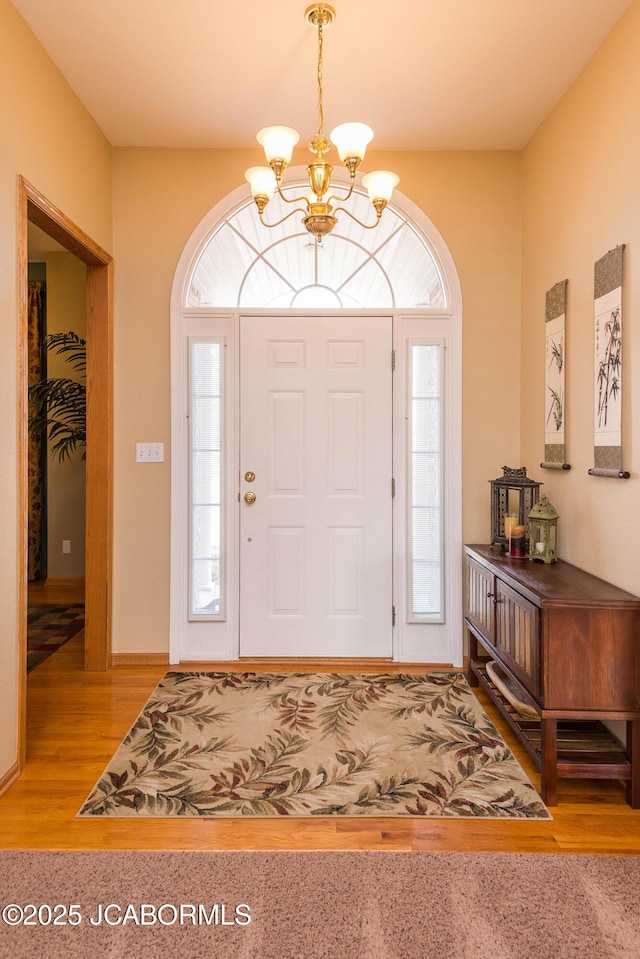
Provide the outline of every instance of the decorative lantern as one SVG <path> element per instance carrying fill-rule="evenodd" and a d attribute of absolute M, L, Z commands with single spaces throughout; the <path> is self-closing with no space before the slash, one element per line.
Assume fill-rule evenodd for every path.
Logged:
<path fill-rule="evenodd" d="M 546 495 L 542 495 L 539 501 L 534 505 L 529 514 L 529 559 L 541 561 L 548 564 L 556 562 L 558 558 L 556 546 L 558 514 Z"/>
<path fill-rule="evenodd" d="M 530 511 L 538 500 L 540 483 L 527 477 L 525 467 L 514 469 L 504 466 L 502 476 L 490 481 L 491 487 L 491 545 L 509 546 L 509 526 L 527 526 Z"/>

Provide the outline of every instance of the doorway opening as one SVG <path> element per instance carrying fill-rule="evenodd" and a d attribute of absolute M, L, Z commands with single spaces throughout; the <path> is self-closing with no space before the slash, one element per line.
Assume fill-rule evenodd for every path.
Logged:
<path fill-rule="evenodd" d="M 59 585 L 61 580 L 84 584 L 85 492 L 84 443 L 86 431 L 86 395 L 84 354 L 86 349 L 86 265 L 36 226 L 29 222 L 28 239 L 29 320 L 29 381 L 32 421 L 30 453 L 29 582 L 45 581 L 49 587 Z"/>
<path fill-rule="evenodd" d="M 85 670 L 105 670 L 110 667 L 111 653 L 112 460 L 112 258 L 23 177 L 19 179 L 19 248 L 18 263 L 20 316 L 18 341 L 19 355 L 19 468 L 20 538 L 18 546 L 19 593 L 19 765 L 23 768 L 26 758 L 26 640 L 28 581 L 28 408 L 28 226 L 31 222 L 86 265 L 87 413 L 85 540 Z"/>

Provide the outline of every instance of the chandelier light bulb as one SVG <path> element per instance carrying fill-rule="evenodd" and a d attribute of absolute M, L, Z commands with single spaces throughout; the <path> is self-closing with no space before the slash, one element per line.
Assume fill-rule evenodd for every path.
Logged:
<path fill-rule="evenodd" d="M 245 173 L 245 179 L 250 185 L 252 195 L 255 200 L 258 197 L 266 198 L 267 203 L 272 196 L 276 187 L 276 177 L 271 167 L 255 166 L 248 169 Z"/>
<path fill-rule="evenodd" d="M 256 138 L 264 150 L 268 164 L 278 161 L 285 166 L 290 163 L 294 148 L 300 138 L 298 132 L 291 128 L 282 126 L 272 126 L 261 129 Z"/>
<path fill-rule="evenodd" d="M 362 183 L 367 190 L 372 203 L 382 200 L 388 203 L 395 188 L 399 182 L 399 178 L 395 173 L 388 171 L 373 171 L 363 177 Z"/>
<path fill-rule="evenodd" d="M 364 123 L 354 122 L 348 122 L 338 126 L 330 133 L 330 139 L 337 149 L 340 158 L 343 163 L 352 158 L 362 161 L 365 155 L 366 148 L 373 138 L 373 130 Z"/>

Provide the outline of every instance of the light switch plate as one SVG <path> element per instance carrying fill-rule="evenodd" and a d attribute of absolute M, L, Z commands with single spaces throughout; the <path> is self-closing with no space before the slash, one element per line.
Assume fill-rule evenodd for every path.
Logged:
<path fill-rule="evenodd" d="M 136 443 L 136 462 L 145 463 L 157 463 L 164 462 L 164 443 Z"/>

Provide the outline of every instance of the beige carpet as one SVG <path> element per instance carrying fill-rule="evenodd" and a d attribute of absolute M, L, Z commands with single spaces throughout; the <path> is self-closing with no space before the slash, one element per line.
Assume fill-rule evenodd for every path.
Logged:
<path fill-rule="evenodd" d="M 471 691 L 463 673 L 349 675 L 341 674 L 276 674 L 172 671 L 166 674 L 81 809 L 79 816 L 191 817 L 212 816 L 360 816 L 549 818 L 549 813 L 513 755 Z"/>
<path fill-rule="evenodd" d="M 0 956 L 15 959 L 86 959 L 95 955 L 111 959 L 445 959 L 637 959 L 640 954 L 640 858 L 396 852 L 206 852 L 169 852 L 1 853 L 0 899 L 4 908 L 0 925 Z"/>

